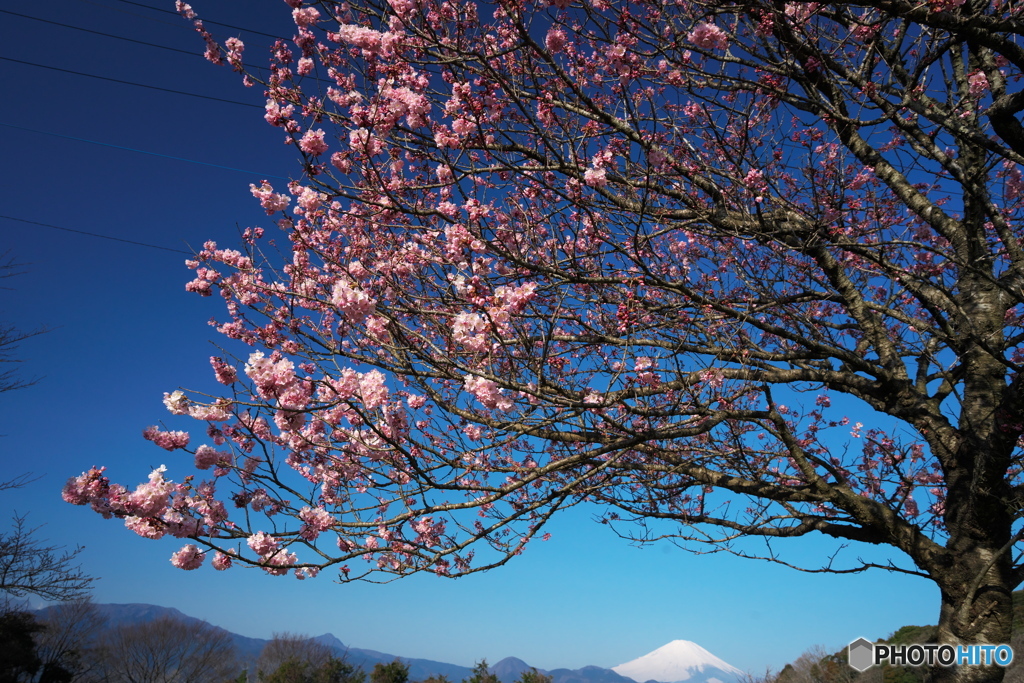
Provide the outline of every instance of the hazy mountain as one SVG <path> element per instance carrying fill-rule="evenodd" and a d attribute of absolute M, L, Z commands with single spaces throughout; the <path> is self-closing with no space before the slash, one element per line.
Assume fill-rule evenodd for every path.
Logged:
<path fill-rule="evenodd" d="M 488 667 L 490 672 L 495 674 L 502 683 L 514 683 L 523 673 L 532 669 L 532 667 L 522 660 L 515 657 L 507 657 Z M 547 673 L 542 671 L 540 673 Z"/>
<path fill-rule="evenodd" d="M 692 641 L 675 640 L 639 658 L 612 668 L 614 672 L 640 683 L 648 681 L 656 681 L 660 683 L 734 683 L 743 673 Z"/>
<path fill-rule="evenodd" d="M 409 666 L 409 681 L 420 681 L 433 676 L 445 675 L 452 683 L 458 683 L 472 674 L 471 668 L 425 659 L 410 658 L 364 649 L 348 647 L 339 651 L 339 655 L 344 657 L 348 662 L 369 672 L 373 669 L 374 665 L 378 663 L 386 664 L 398 659 Z"/>
<path fill-rule="evenodd" d="M 587 666 L 577 670 L 561 669 L 552 670 L 545 673 L 553 677 L 552 683 L 636 683 L 631 679 L 621 675 L 612 670 L 594 666 Z"/>
<path fill-rule="evenodd" d="M 229 634 L 240 656 L 243 661 L 254 661 L 268 641 L 244 636 L 230 632 L 197 618 L 184 614 L 178 609 L 154 605 L 137 603 L 123 604 L 100 604 L 95 604 L 99 613 L 106 621 L 107 627 L 115 627 L 125 624 L 141 623 L 162 617 L 171 617 L 190 623 L 202 623 Z M 48 607 L 36 611 L 36 614 L 45 619 L 47 615 L 55 607 Z"/>
<path fill-rule="evenodd" d="M 575 670 L 561 669 L 540 672 L 552 677 L 552 683 L 645 683 L 652 679 L 661 683 L 735 683 L 736 677 L 728 674 L 738 671 L 694 643 L 687 641 L 675 641 L 645 656 L 612 669 L 590 666 Z M 329 647 L 351 664 L 368 672 L 378 663 L 388 663 L 397 659 L 410 666 L 410 681 L 421 681 L 432 676 L 445 676 L 453 683 L 459 683 L 473 674 L 471 668 L 432 660 L 402 657 L 373 650 L 349 647 L 330 632 L 311 638 Z M 96 604 L 100 614 L 105 617 L 109 626 L 138 623 L 166 616 L 190 622 L 208 623 L 173 608 L 144 604 Z M 508 657 L 489 667 L 502 683 L 514 683 L 524 672 L 533 668 L 522 659 Z M 243 662 L 254 663 L 269 640 L 244 636 L 226 631 L 231 637 Z M 36 612 L 43 619 L 52 608 L 45 608 Z"/>

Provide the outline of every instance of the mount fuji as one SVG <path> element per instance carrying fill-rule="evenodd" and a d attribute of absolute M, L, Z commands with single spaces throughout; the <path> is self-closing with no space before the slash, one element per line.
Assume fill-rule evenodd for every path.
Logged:
<path fill-rule="evenodd" d="M 694 642 L 683 640 L 675 640 L 637 659 L 612 667 L 612 671 L 640 683 L 655 681 L 659 683 L 737 683 L 744 672 L 725 662 Z"/>

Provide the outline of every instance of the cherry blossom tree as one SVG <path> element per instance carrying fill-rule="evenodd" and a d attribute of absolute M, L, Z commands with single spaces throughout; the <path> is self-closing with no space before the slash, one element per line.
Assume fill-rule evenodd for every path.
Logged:
<path fill-rule="evenodd" d="M 182 569 L 247 565 L 304 578 L 326 569 L 341 581 L 426 571 L 454 577 L 499 566 L 524 550 L 560 509 L 585 503 L 622 534 L 786 562 L 782 540 L 816 533 L 846 544 L 889 546 L 891 561 L 861 561 L 841 553 L 805 570 L 852 572 L 874 567 L 927 577 L 940 587 L 939 639 L 949 643 L 1009 642 L 1012 592 L 1024 576 L 1020 555 L 1024 244 L 1024 144 L 1020 5 L 1000 0 L 867 0 L 857 3 L 576 0 L 477 3 L 472 0 L 290 1 L 295 39 L 275 44 L 262 79 L 236 37 L 219 45 L 190 6 L 177 6 L 207 41 L 207 58 L 229 65 L 267 93 L 266 119 L 302 157 L 292 183 L 251 187 L 272 222 L 246 230 L 239 250 L 207 243 L 194 259 L 190 292 L 224 297 L 228 314 L 217 326 L 232 350 L 210 361 L 222 395 L 175 390 L 164 397 L 169 413 L 203 422 L 200 432 L 152 427 L 144 435 L 163 449 L 189 454 L 206 478 L 179 477 L 162 468 L 134 490 L 110 482 L 101 467 L 70 480 L 63 495 L 146 536 L 190 539 L 171 561 Z M 936 680 L 999 681 L 995 667 L 936 670 Z"/>

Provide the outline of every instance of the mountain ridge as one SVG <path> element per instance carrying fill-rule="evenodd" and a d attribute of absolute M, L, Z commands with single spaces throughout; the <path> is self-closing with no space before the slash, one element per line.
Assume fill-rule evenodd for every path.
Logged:
<path fill-rule="evenodd" d="M 351 664 L 368 672 L 378 663 L 386 664 L 397 659 L 408 665 L 410 681 L 421 681 L 431 677 L 445 676 L 453 683 L 459 683 L 473 674 L 472 668 L 428 659 L 404 657 L 374 650 L 351 647 L 329 632 L 310 638 L 327 646 Z M 162 617 L 171 617 L 190 622 L 201 622 L 226 633 L 230 636 L 243 662 L 254 663 L 269 639 L 255 638 L 237 634 L 198 618 L 186 614 L 175 608 L 141 603 L 97 603 L 96 607 L 110 626 L 143 622 Z M 673 643 L 687 643 L 691 641 L 674 641 L 642 657 L 612 669 L 593 666 L 571 669 L 562 668 L 550 670 L 536 669 L 541 673 L 552 677 L 552 683 L 648 683 L 646 679 L 638 681 L 614 670 L 660 652 L 662 656 Z M 526 671 L 536 668 L 519 658 L 510 656 L 488 667 L 501 683 L 514 683 Z M 655 683 L 674 683 L 684 680 L 688 683 L 734 683 L 735 679 L 701 677 L 699 671 L 697 676 L 686 679 L 659 680 Z M 695 643 L 691 644 L 707 654 L 710 661 L 724 664 L 727 670 L 733 668 Z M 44 618 L 53 606 L 34 611 Z"/>

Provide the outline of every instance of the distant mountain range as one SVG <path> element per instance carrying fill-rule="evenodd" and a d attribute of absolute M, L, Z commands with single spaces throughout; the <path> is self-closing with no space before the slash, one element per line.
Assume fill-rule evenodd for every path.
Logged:
<path fill-rule="evenodd" d="M 610 669 L 592 666 L 575 669 L 537 670 L 551 677 L 553 683 L 736 683 L 742 672 L 726 663 L 695 643 L 677 640 L 639 658 Z M 312 638 L 329 647 L 351 664 L 370 672 L 376 663 L 388 663 L 398 659 L 409 666 L 410 681 L 420 681 L 432 676 L 444 675 L 453 683 L 458 683 L 471 676 L 472 670 L 467 667 L 424 659 L 410 658 L 346 645 L 332 634 L 328 633 Z M 183 613 L 177 609 L 146 604 L 96 604 L 97 608 L 110 626 L 143 622 L 166 616 L 189 622 L 208 623 Z M 523 673 L 533 668 L 521 659 L 508 657 L 488 667 L 502 683 L 514 683 Z M 242 661 L 254 662 L 269 640 L 243 636 L 213 626 L 230 634 Z M 44 619 L 51 607 L 36 611 Z"/>

